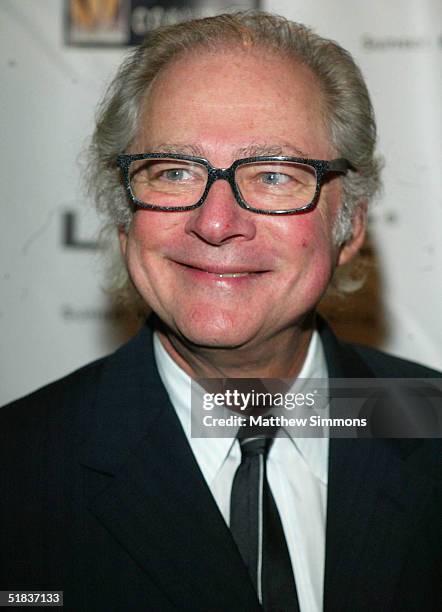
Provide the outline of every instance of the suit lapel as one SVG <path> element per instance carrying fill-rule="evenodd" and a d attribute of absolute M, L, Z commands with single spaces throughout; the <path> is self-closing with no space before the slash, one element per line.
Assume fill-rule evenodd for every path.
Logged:
<path fill-rule="evenodd" d="M 201 610 L 217 609 L 246 610 L 260 610 L 259 605 L 247 573 L 229 531 L 197 464 L 183 431 L 160 380 L 154 364 L 151 335 L 147 327 L 130 343 L 110 358 L 104 371 L 97 398 L 94 421 L 91 425 L 91 442 L 84 445 L 81 462 L 93 476 L 93 485 L 89 492 L 89 509 L 178 608 Z"/>
<path fill-rule="evenodd" d="M 414 440 L 362 439 L 331 439 L 329 450 L 329 480 L 327 514 L 324 607 L 326 611 L 391 609 L 400 570 L 405 560 L 411 526 L 428 499 L 431 489 L 431 481 L 422 475 L 409 469 L 405 460 L 407 454 L 420 444 Z M 370 378 L 375 375 L 358 354 L 349 347 L 340 344 L 329 329 L 321 321 L 320 330 L 331 378 Z"/>

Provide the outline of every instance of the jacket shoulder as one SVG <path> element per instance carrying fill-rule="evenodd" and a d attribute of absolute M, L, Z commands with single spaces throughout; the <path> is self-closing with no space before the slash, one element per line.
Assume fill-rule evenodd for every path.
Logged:
<path fill-rule="evenodd" d="M 46 385 L 27 395 L 11 402 L 0 409 L 0 427 L 7 424 L 20 426 L 26 421 L 35 422 L 45 416 L 48 417 L 57 413 L 65 414 L 77 407 L 90 405 L 94 400 L 96 388 L 108 356 L 88 364 L 73 372 L 51 383 Z"/>
<path fill-rule="evenodd" d="M 391 355 L 379 350 L 366 346 L 355 344 L 347 344 L 347 346 L 356 352 L 359 356 L 373 371 L 376 377 L 407 378 L 442 378 L 442 372 L 436 370 L 418 363 Z"/>

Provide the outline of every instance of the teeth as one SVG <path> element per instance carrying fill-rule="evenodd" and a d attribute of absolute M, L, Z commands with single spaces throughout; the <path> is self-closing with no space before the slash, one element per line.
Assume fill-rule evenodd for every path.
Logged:
<path fill-rule="evenodd" d="M 247 272 L 243 273 L 228 273 L 218 274 L 216 275 L 220 278 L 236 278 L 246 276 L 250 274 Z"/>

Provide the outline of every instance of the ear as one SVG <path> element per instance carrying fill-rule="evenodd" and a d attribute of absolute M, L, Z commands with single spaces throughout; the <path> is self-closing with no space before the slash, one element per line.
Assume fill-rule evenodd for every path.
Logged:
<path fill-rule="evenodd" d="M 366 231 L 366 226 L 367 204 L 363 202 L 356 210 L 352 219 L 352 233 L 350 238 L 341 245 L 339 255 L 338 254 L 337 266 L 341 266 L 350 262 L 357 254 L 364 243 Z"/>
<path fill-rule="evenodd" d="M 126 254 L 127 244 L 127 234 L 123 226 L 118 227 L 118 236 L 120 247 L 121 252 L 123 256 L 124 258 Z"/>

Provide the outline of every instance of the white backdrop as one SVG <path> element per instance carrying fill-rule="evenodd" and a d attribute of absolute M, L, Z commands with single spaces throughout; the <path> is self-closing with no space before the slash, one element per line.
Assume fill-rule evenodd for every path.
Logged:
<path fill-rule="evenodd" d="M 112 350 L 125 339 L 109 302 L 101 290 L 101 274 L 95 251 L 87 247 L 94 241 L 98 222 L 81 192 L 78 160 L 92 130 L 94 106 L 126 50 L 119 48 L 82 48 L 65 46 L 63 34 L 63 6 L 61 0 L 0 0 L 1 215 L 0 306 L 0 405 L 26 393 Z M 441 155 L 441 5 L 439 0 L 342 0 L 338 2 L 286 0 L 262 3 L 265 8 L 313 26 L 319 33 L 337 40 L 355 56 L 367 79 L 377 115 L 380 135 L 379 150 L 386 156 L 385 191 L 372 216 L 372 229 L 382 269 L 382 298 L 389 330 L 381 348 L 442 369 L 442 270 L 441 233 L 442 224 Z M 76 225 L 67 237 L 67 213 L 72 214 Z"/>

